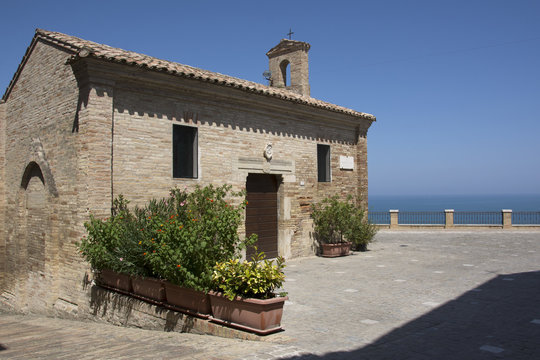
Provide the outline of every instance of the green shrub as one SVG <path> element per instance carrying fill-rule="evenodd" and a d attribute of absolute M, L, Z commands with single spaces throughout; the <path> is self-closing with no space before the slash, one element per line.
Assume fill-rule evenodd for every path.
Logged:
<path fill-rule="evenodd" d="M 344 236 L 348 228 L 350 212 L 351 207 L 348 201 L 344 202 L 340 201 L 338 196 L 326 198 L 320 203 L 312 205 L 312 217 L 314 221 L 315 231 L 317 235 L 318 239 L 321 243 L 339 243 L 347 241 Z"/>
<path fill-rule="evenodd" d="M 276 264 L 266 259 L 264 253 L 260 252 L 253 256 L 251 261 L 244 261 L 242 262 L 238 259 L 233 259 L 215 264 L 212 278 L 214 282 L 216 290 L 222 291 L 226 297 L 232 300 L 237 296 L 248 298 L 268 299 L 276 296 L 274 292 L 275 289 L 281 287 L 285 277 L 283 271 L 285 266 L 283 257 L 276 258 Z"/>
<path fill-rule="evenodd" d="M 249 243 L 255 242 L 253 237 L 243 240 L 238 236 L 238 227 L 242 223 L 245 204 L 245 192 L 235 193 L 230 192 L 231 186 L 227 185 L 216 187 L 210 185 L 203 188 L 198 187 L 190 193 L 176 189 L 171 191 L 171 195 L 166 201 L 159 203 L 154 203 L 141 213 L 145 216 L 141 226 L 141 232 L 145 234 L 141 246 L 141 252 L 151 267 L 154 274 L 178 285 L 204 291 L 211 290 L 213 267 L 216 263 L 239 257 L 240 251 Z M 242 198 L 238 205 L 230 203 L 231 197 Z"/>
<path fill-rule="evenodd" d="M 90 220 L 84 224 L 88 234 L 78 244 L 79 249 L 82 254 L 95 270 L 110 269 L 114 271 L 134 275 L 148 276 L 150 272 L 149 266 L 145 266 L 145 260 L 140 256 L 139 243 L 142 239 L 142 235 L 138 231 L 136 219 L 127 207 L 128 201 L 121 195 L 113 201 L 112 216 L 104 220 L 97 219 L 92 215 L 90 215 Z"/>
<path fill-rule="evenodd" d="M 356 206 L 351 209 L 350 222 L 347 232 L 345 234 L 345 238 L 352 242 L 353 250 L 360 251 L 366 251 L 369 243 L 373 242 L 375 236 L 377 232 L 377 227 L 370 222 L 367 218 L 365 210 Z"/>
<path fill-rule="evenodd" d="M 128 203 L 121 195 L 115 200 L 111 217 L 102 221 L 92 216 L 85 226 L 89 235 L 82 239 L 79 245 L 82 254 L 95 270 L 108 269 L 133 275 L 151 276 L 165 279 L 182 286 L 207 291 L 211 289 L 213 268 L 216 263 L 239 257 L 239 253 L 245 246 L 254 242 L 254 236 L 243 240 L 238 235 L 238 227 L 242 223 L 245 204 L 245 192 L 233 193 L 229 184 L 217 187 L 210 185 L 203 188 L 198 187 L 191 193 L 178 189 L 172 189 L 168 198 L 150 200 L 143 208 L 136 207 L 132 212 L 127 208 Z"/>
<path fill-rule="evenodd" d="M 375 226 L 369 222 L 365 214 L 365 210 L 359 205 L 359 201 L 354 201 L 352 196 L 348 196 L 343 202 L 338 195 L 326 198 L 319 203 L 312 205 L 312 216 L 314 223 L 314 229 L 317 239 L 321 243 L 339 243 L 348 241 L 352 242 L 356 250 L 366 250 L 367 246 L 373 239 L 377 230 Z"/>

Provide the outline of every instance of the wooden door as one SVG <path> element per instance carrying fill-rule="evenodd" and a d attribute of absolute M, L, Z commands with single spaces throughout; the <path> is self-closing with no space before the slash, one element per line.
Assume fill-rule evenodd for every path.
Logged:
<path fill-rule="evenodd" d="M 268 258 L 278 257 L 278 205 L 277 196 L 278 182 L 275 175 L 259 174 L 249 174 L 247 180 L 246 188 L 247 192 L 246 223 L 246 236 L 254 233 L 258 235 L 258 240 L 256 244 L 259 252 L 263 251 Z M 251 247 L 247 249 L 247 258 L 249 261 L 255 250 Z"/>

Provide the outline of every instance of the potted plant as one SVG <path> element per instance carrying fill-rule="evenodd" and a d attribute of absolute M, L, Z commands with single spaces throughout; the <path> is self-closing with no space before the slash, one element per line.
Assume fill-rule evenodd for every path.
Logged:
<path fill-rule="evenodd" d="M 275 263 L 266 259 L 262 252 L 253 256 L 252 261 L 241 261 L 237 258 L 216 264 L 212 277 L 215 283 L 216 291 L 209 292 L 214 320 L 263 335 L 280 330 L 284 303 L 288 299 L 285 292 L 278 296 L 274 293 L 275 289 L 281 287 L 284 280 L 283 268 L 285 267 L 283 257 L 278 257 Z"/>
<path fill-rule="evenodd" d="M 172 189 L 168 198 L 150 200 L 143 208 L 136 207 L 132 212 L 127 207 L 128 202 L 121 196 L 114 200 L 112 215 L 109 219 L 99 220 L 92 216 L 86 226 L 88 237 L 84 237 L 79 245 L 81 252 L 99 275 L 98 280 L 102 285 L 126 292 L 133 291 L 137 296 L 162 302 L 166 299 L 171 304 L 191 312 L 201 314 L 210 314 L 210 308 L 207 292 L 211 289 L 213 268 L 216 263 L 239 257 L 239 252 L 247 245 L 254 242 L 254 236 L 242 240 L 238 234 L 238 228 L 242 221 L 245 204 L 245 192 L 231 193 L 231 186 L 227 185 L 216 187 L 210 185 L 203 188 L 197 187 L 191 194 L 184 190 Z"/>
<path fill-rule="evenodd" d="M 338 196 L 326 198 L 320 203 L 312 205 L 312 215 L 316 237 L 319 242 L 322 256 L 327 257 L 332 257 L 348 255 L 350 251 L 351 242 L 347 241 L 344 235 L 348 226 L 350 205 L 346 202 L 340 201 Z"/>
<path fill-rule="evenodd" d="M 368 244 L 374 241 L 374 238 L 377 232 L 377 227 L 369 221 L 365 210 L 359 206 L 352 206 L 351 209 L 350 223 L 345 235 L 348 240 L 352 242 L 352 249 L 356 251 L 367 251 Z"/>
<path fill-rule="evenodd" d="M 167 303 L 197 314 L 208 315 L 210 311 L 210 305 L 207 295 L 212 286 L 212 274 L 215 263 L 239 256 L 239 252 L 251 239 L 244 240 L 239 237 L 238 231 L 246 201 L 238 201 L 236 206 L 233 202 L 235 197 L 245 197 L 244 193 L 230 193 L 231 186 L 227 185 L 216 187 L 210 185 L 203 188 L 197 187 L 192 193 L 177 189 L 172 189 L 169 198 L 158 201 L 151 201 L 145 210 L 137 215 L 141 220 L 141 232 L 145 234 L 143 238 L 140 251 L 151 268 L 153 273 L 164 279 Z"/>
<path fill-rule="evenodd" d="M 365 213 L 358 201 L 354 202 L 352 197 L 348 196 L 343 202 L 337 195 L 335 196 L 326 198 L 319 203 L 312 205 L 312 216 L 314 223 L 314 230 L 321 249 L 321 255 L 325 257 L 333 257 L 349 255 L 352 243 L 354 243 L 356 248 L 365 250 L 368 244 L 373 238 L 376 232 L 376 228 L 368 222 L 364 214 Z"/>

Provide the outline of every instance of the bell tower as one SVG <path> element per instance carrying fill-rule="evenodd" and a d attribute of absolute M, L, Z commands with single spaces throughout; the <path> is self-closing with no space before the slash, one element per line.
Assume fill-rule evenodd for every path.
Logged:
<path fill-rule="evenodd" d="M 308 52 L 310 48 L 310 43 L 287 39 L 282 39 L 279 44 L 274 47 L 266 53 L 269 59 L 269 67 L 271 74 L 271 86 L 275 87 L 286 88 L 302 95 L 310 96 L 308 56 Z"/>

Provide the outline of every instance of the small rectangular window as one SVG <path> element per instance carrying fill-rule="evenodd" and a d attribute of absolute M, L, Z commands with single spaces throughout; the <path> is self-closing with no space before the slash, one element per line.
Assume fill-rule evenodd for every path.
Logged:
<path fill-rule="evenodd" d="M 330 146 L 328 145 L 317 144 L 317 160 L 318 178 L 318 182 L 331 182 L 330 161 Z"/>
<path fill-rule="evenodd" d="M 173 125 L 173 178 L 198 178 L 198 129 L 195 127 L 177 125 Z"/>

